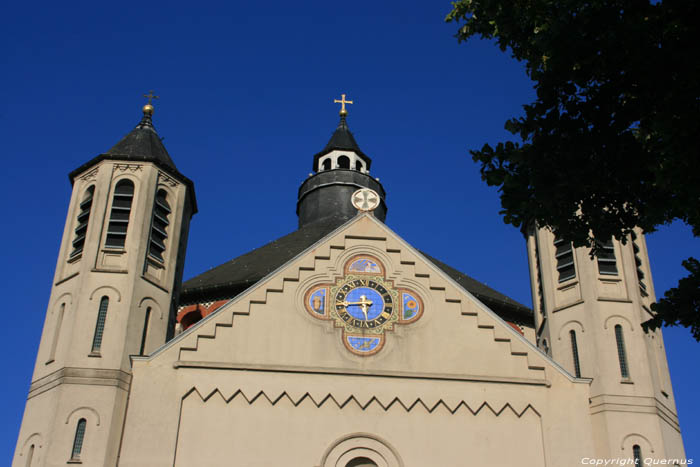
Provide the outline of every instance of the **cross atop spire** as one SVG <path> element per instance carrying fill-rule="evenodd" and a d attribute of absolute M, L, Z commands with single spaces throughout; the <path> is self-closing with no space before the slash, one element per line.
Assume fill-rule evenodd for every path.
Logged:
<path fill-rule="evenodd" d="M 158 99 L 160 97 L 153 94 L 154 90 L 150 90 L 148 94 L 144 94 L 143 97 L 145 97 L 149 100 L 147 104 L 143 106 L 142 111 L 143 109 L 144 116 L 149 116 L 149 117 L 153 114 L 154 108 L 152 104 L 152 100 L 154 99 Z"/>
<path fill-rule="evenodd" d="M 345 99 L 346 95 L 347 94 L 341 94 L 341 100 L 335 99 L 334 98 L 334 103 L 340 103 L 341 105 L 340 116 L 346 116 L 348 113 L 345 107 L 345 104 L 353 104 L 354 102 Z"/>

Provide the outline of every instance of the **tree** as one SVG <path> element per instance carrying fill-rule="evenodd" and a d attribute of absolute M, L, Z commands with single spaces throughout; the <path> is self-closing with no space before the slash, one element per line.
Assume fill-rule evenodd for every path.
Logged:
<path fill-rule="evenodd" d="M 508 141 L 470 151 L 474 160 L 481 164 L 481 178 L 499 189 L 505 222 L 525 230 L 532 222 L 552 228 L 557 235 L 598 252 L 595 240 L 614 237 L 623 241 L 636 225 L 647 233 L 678 219 L 690 225 L 695 236 L 700 236 L 700 63 L 697 45 L 700 41 L 700 3 L 695 0 L 667 0 L 651 3 L 647 0 L 459 0 L 445 19 L 460 24 L 456 37 L 462 42 L 476 36 L 494 40 L 502 51 L 509 50 L 514 58 L 525 63 L 528 76 L 533 80 L 537 99 L 524 107 L 524 116 L 506 121 L 505 128 L 520 138 L 519 142 Z M 652 307 L 657 315 L 643 325 L 653 330 L 662 324 L 691 326 L 694 338 L 700 341 L 700 265 L 692 257 L 683 263 L 691 274 Z"/>

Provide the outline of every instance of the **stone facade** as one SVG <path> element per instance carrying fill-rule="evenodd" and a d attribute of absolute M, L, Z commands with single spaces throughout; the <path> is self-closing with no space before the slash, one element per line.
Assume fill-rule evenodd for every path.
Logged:
<path fill-rule="evenodd" d="M 439 466 L 578 466 L 583 458 L 683 458 L 684 454 L 661 333 L 644 333 L 639 325 L 648 315 L 654 294 L 643 235 L 639 232 L 625 244 L 610 242 L 607 267 L 583 249 L 568 248 L 545 229 L 533 229 L 527 238 L 535 317 L 517 323 L 500 315 L 435 263 L 408 244 L 370 212 L 342 219 L 334 227 L 242 291 L 193 303 L 178 303 L 189 222 L 197 207 L 187 180 L 162 156 L 110 155 L 76 174 L 46 320 L 13 464 L 21 467 L 81 464 L 88 466 Z M 132 187 L 124 234 L 114 222 L 120 182 L 128 180 Z M 167 200 L 167 236 L 160 246 L 153 247 L 158 198 Z M 360 154 L 343 118 L 338 130 L 352 145 L 341 152 Z M 320 174 L 325 155 L 336 156 L 340 146 L 330 141 L 326 151 L 316 155 Z M 109 234 L 126 235 L 122 247 L 110 246 Z M 364 176 L 370 159 L 363 154 L 357 170 Z M 358 258 L 371 262 L 364 270 L 351 267 Z M 150 115 L 140 131 L 151 131 Z M 341 195 L 343 190 L 330 187 L 326 192 Z M 366 292 L 351 296 L 353 286 Z"/>

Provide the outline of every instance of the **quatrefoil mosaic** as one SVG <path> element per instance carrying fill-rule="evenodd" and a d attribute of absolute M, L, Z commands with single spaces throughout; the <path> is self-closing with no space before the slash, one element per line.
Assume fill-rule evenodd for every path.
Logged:
<path fill-rule="evenodd" d="M 368 255 L 360 255 L 352 258 L 345 263 L 342 276 L 333 284 L 328 283 L 311 286 L 304 295 L 304 307 L 314 318 L 333 321 L 335 326 L 342 329 L 342 341 L 346 348 L 356 355 L 367 356 L 375 354 L 383 348 L 386 338 L 386 332 L 393 330 L 395 325 L 406 325 L 417 321 L 423 314 L 423 301 L 417 293 L 409 289 L 394 287 L 393 282 L 386 279 L 385 266 L 377 259 Z"/>

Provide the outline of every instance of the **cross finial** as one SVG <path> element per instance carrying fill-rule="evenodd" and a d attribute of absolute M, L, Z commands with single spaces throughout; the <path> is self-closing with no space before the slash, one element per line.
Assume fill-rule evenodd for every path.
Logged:
<path fill-rule="evenodd" d="M 152 99 L 157 99 L 160 97 L 153 94 L 153 90 L 150 90 L 148 94 L 144 94 L 143 97 L 146 97 L 148 100 L 148 104 L 144 105 L 142 109 L 145 116 L 149 116 L 150 117 L 153 113 L 154 108 L 152 104 Z"/>
<path fill-rule="evenodd" d="M 148 98 L 148 105 L 152 105 L 152 99 L 157 99 L 160 97 L 153 94 L 154 91 L 150 89 L 148 94 L 145 94 L 142 96 Z"/>
<path fill-rule="evenodd" d="M 341 100 L 335 99 L 334 98 L 334 103 L 340 103 L 341 105 L 340 115 L 345 117 L 348 113 L 345 107 L 345 104 L 353 104 L 353 101 L 345 100 L 346 94 L 341 94 Z"/>

